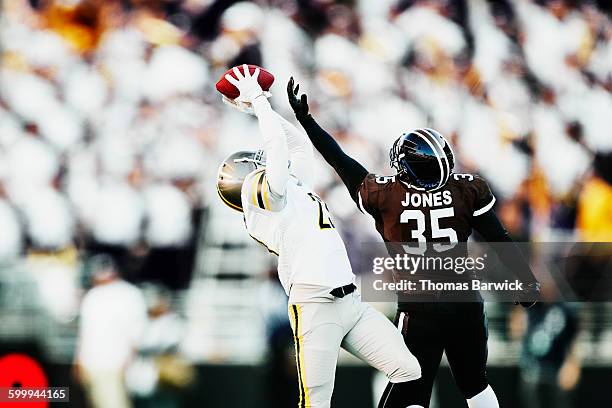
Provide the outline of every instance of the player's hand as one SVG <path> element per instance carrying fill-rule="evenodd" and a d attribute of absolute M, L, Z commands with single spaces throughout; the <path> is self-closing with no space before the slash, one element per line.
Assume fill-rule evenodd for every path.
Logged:
<path fill-rule="evenodd" d="M 294 80 L 292 76 L 288 83 L 287 87 L 287 91 L 289 102 L 298 120 L 302 119 L 308 116 L 309 110 L 306 94 L 302 94 L 298 100 L 299 84 L 294 87 Z"/>
<path fill-rule="evenodd" d="M 261 70 L 257 67 L 252 75 L 250 72 L 248 67 L 245 63 L 242 68 L 244 72 L 242 72 L 236 67 L 233 68 L 233 72 L 236 77 L 235 78 L 228 74 L 224 78 L 239 90 L 240 94 L 236 100 L 252 104 L 255 99 L 261 96 L 266 97 L 261 87 L 258 82 L 258 77 Z"/>
<path fill-rule="evenodd" d="M 520 305 L 525 308 L 530 308 L 535 305 L 538 301 L 540 293 L 540 282 L 533 282 L 525 284 L 523 291 L 520 298 L 525 300 L 520 300 L 515 301 L 515 305 L 521 304 Z"/>

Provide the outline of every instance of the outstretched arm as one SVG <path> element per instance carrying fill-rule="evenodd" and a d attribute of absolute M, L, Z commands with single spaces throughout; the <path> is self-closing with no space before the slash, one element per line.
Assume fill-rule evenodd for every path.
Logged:
<path fill-rule="evenodd" d="M 243 65 L 244 75 L 238 69 L 234 68 L 235 79 L 230 75 L 226 75 L 226 79 L 240 90 L 239 98 L 243 101 L 251 104 L 258 121 L 259 127 L 264 143 L 264 150 L 266 154 L 266 180 L 271 192 L 276 196 L 283 197 L 286 192 L 286 186 L 289 176 L 289 156 L 286 133 L 277 115 L 272 109 L 257 80 L 259 73 L 259 68 L 251 75 L 246 65 Z"/>
<path fill-rule="evenodd" d="M 264 150 L 266 153 L 266 173 L 267 181 L 271 191 L 277 195 L 284 196 L 286 192 L 286 186 L 289 176 L 289 155 L 286 132 L 276 114 L 272 109 L 268 101 L 264 96 L 253 101 L 253 107 L 258 120 L 259 127 L 264 143 Z"/>
<path fill-rule="evenodd" d="M 345 184 L 352 198 L 356 201 L 359 187 L 369 172 L 358 162 L 346 154 L 332 136 L 319 126 L 312 116 L 308 112 L 307 96 L 303 93 L 298 100 L 297 96 L 299 89 L 299 84 L 294 89 L 294 81 L 292 77 L 288 82 L 287 90 L 290 103 L 298 120 L 305 130 L 313 145 L 321 154 L 327 163 L 331 165 Z"/>
<path fill-rule="evenodd" d="M 524 293 L 529 300 L 518 302 L 525 307 L 531 307 L 536 302 L 532 300 L 539 294 L 539 284 L 537 280 L 534 276 L 528 263 L 520 249 L 513 241 L 493 210 L 492 209 L 473 218 L 473 228 L 488 242 L 498 243 L 499 242 L 508 242 L 503 249 L 497 252 L 501 262 L 505 265 L 514 265 L 513 271 L 517 278 L 525 284 Z"/>
<path fill-rule="evenodd" d="M 284 118 L 279 113 L 275 112 L 286 134 L 290 165 L 289 172 L 307 186 L 311 186 L 313 181 L 313 174 L 314 156 L 311 142 L 303 131 L 299 130 L 291 123 Z"/>

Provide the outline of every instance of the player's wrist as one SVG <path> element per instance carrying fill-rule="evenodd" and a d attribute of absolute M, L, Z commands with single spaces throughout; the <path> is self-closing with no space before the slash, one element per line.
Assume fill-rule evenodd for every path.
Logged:
<path fill-rule="evenodd" d="M 271 110 L 271 106 L 265 94 L 262 93 L 262 94 L 251 101 L 251 105 L 255 113 L 255 115 L 258 115 L 265 111 L 270 110 Z"/>
<path fill-rule="evenodd" d="M 303 112 L 296 111 L 295 114 L 297 120 L 301 123 L 309 122 L 310 121 L 314 121 L 314 119 L 310 113 L 308 112 L 303 113 Z"/>
<path fill-rule="evenodd" d="M 251 97 L 251 103 L 255 104 L 258 100 L 262 99 L 266 99 L 267 100 L 265 93 L 264 94 L 263 90 L 260 90 L 260 91 L 252 96 Z"/>

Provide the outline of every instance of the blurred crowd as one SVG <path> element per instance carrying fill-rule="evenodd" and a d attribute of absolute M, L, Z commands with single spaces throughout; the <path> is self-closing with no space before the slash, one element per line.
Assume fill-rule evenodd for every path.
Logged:
<path fill-rule="evenodd" d="M 500 215 L 514 235 L 523 239 L 550 239 L 550 227 L 582 232 L 587 240 L 610 240 L 610 163 L 606 152 L 612 150 L 609 120 L 612 115 L 612 23 L 605 2 L 558 0 L 537 1 L 433 0 L 256 1 L 212 0 L 5 0 L 0 22 L 2 45 L 0 78 L 0 258 L 11 260 L 27 251 L 51 251 L 91 245 L 156 248 L 179 247 L 192 243 L 197 227 L 193 212 L 216 203 L 213 178 L 219 161 L 234 149 L 258 147 L 256 122 L 221 105 L 213 83 L 227 68 L 243 62 L 262 65 L 276 75 L 273 102 L 281 112 L 290 117 L 284 93 L 284 82 L 293 74 L 310 97 L 316 114 L 345 147 L 375 172 L 387 172 L 387 150 L 400 133 L 415 127 L 430 125 L 453 140 L 460 170 L 484 174 L 498 195 Z M 328 168 L 319 162 L 318 186 L 340 218 L 351 218 L 355 211 Z M 599 174 L 591 166 L 599 158 Z M 358 231 L 345 230 L 348 239 Z"/>
<path fill-rule="evenodd" d="M 487 179 L 497 198 L 497 211 L 512 236 L 521 241 L 552 241 L 557 240 L 612 241 L 612 27 L 610 2 L 599 0 L 79 0 L 3 0 L 0 25 L 0 265 L 27 258 L 52 315 L 68 322 L 81 309 L 80 329 L 74 374 L 87 386 L 90 401 L 113 397 L 114 406 L 129 406 L 121 376 L 129 359 L 128 386 L 144 406 L 173 406 L 172 391 L 194 381 L 189 365 L 176 356 L 182 324 L 163 288 L 141 290 L 120 278 L 119 271 L 131 282 L 160 280 L 172 289 L 188 287 L 207 217 L 225 214 L 215 190 L 216 169 L 223 158 L 235 150 L 260 148 L 256 119 L 223 105 L 213 85 L 228 68 L 245 62 L 262 66 L 276 75 L 271 102 L 278 111 L 293 121 L 284 90 L 287 79 L 293 75 L 307 94 L 315 116 L 347 150 L 373 172 L 389 173 L 388 148 L 404 131 L 425 126 L 436 128 L 453 142 L 458 172 L 477 172 Z M 525 340 L 549 332 L 561 340 L 546 353 L 530 353 L 527 340 L 522 363 L 531 376 L 534 364 L 546 368 L 540 377 L 549 380 L 565 370 L 569 390 L 578 380 L 571 366 L 565 369 L 577 330 L 573 310 L 553 306 L 533 312 L 523 325 Z M 330 168 L 318 159 L 316 189 L 327 201 L 354 258 L 362 241 L 375 238 L 375 230 L 356 208 Z M 269 309 L 267 326 L 272 371 L 286 372 L 288 342 L 284 298 L 271 273 L 264 290 Z M 111 254 L 92 259 L 92 287 L 80 303 L 76 294 L 88 284 L 77 266 L 82 252 Z M 559 330 L 559 315 L 567 325 L 566 333 Z M 275 394 L 280 375 L 271 382 Z"/>

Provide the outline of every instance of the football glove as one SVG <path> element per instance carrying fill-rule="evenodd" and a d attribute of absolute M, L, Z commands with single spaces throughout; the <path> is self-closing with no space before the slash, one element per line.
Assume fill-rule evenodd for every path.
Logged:
<path fill-rule="evenodd" d="M 236 77 L 235 78 L 228 74 L 225 75 L 225 79 L 237 88 L 240 93 L 239 97 L 235 99 L 238 101 L 252 104 L 255 99 L 261 96 L 265 97 L 264 92 L 258 82 L 258 77 L 261 70 L 257 67 L 252 75 L 250 72 L 248 66 L 244 63 L 243 68 L 244 72 L 242 72 L 236 67 L 233 68 L 233 72 Z"/>
<path fill-rule="evenodd" d="M 515 305 L 520 305 L 525 308 L 530 308 L 535 305 L 538 301 L 540 293 L 540 284 L 541 283 L 537 282 L 526 283 L 523 290 L 521 296 L 524 300 L 520 300 L 515 301 Z"/>
<path fill-rule="evenodd" d="M 300 98 L 297 97 L 299 90 L 299 83 L 294 89 L 294 80 L 292 76 L 288 83 L 287 87 L 287 91 L 289 102 L 298 120 L 305 118 L 309 112 L 309 108 L 306 94 L 302 94 Z"/>

